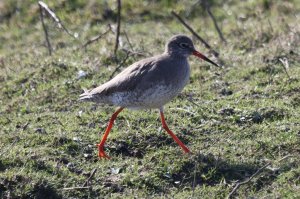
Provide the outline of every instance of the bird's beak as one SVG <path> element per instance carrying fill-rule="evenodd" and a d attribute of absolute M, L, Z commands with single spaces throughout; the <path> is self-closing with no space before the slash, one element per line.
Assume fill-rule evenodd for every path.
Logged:
<path fill-rule="evenodd" d="M 195 50 L 192 52 L 193 55 L 198 57 L 216 66 L 217 67 L 221 67 L 219 65 L 215 63 L 205 56 L 199 52 Z"/>

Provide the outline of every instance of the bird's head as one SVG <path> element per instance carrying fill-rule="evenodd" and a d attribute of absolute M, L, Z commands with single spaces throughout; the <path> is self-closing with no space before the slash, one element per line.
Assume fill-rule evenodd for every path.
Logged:
<path fill-rule="evenodd" d="M 170 39 L 166 45 L 166 47 L 165 52 L 171 55 L 180 57 L 184 57 L 186 58 L 192 55 L 196 56 L 218 67 L 220 66 L 218 65 L 202 54 L 196 50 L 192 41 L 188 36 L 184 35 L 175 35 Z"/>

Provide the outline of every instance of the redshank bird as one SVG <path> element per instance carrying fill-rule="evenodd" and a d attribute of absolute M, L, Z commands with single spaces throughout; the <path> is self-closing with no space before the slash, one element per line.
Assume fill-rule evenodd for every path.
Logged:
<path fill-rule="evenodd" d="M 98 146 L 99 154 L 97 155 L 101 158 L 110 158 L 104 151 L 104 145 L 115 120 L 120 112 L 125 108 L 134 109 L 159 109 L 162 126 L 167 132 L 183 150 L 186 154 L 190 151 L 169 128 L 165 120 L 163 108 L 164 105 L 180 93 L 189 80 L 190 74 L 190 67 L 187 59 L 190 55 L 194 55 L 218 67 L 218 65 L 196 50 L 191 39 L 187 36 L 183 35 L 174 35 L 167 43 L 163 54 L 141 60 L 131 65 L 124 70 L 109 81 L 93 89 L 86 91 L 80 95 L 80 100 L 97 102 L 96 103 L 112 105 L 119 107 L 112 115 L 105 132 Z"/>

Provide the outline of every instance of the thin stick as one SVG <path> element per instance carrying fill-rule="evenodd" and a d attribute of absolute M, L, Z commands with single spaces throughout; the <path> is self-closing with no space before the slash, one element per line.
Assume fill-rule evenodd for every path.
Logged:
<path fill-rule="evenodd" d="M 63 29 L 66 33 L 75 38 L 77 38 L 77 36 L 73 35 L 62 23 L 60 19 L 48 6 L 48 5 L 41 1 L 38 2 L 38 3 L 41 9 L 45 10 L 46 12 L 50 17 L 51 18 L 58 24 L 58 27 Z"/>
<path fill-rule="evenodd" d="M 97 41 L 109 32 L 111 31 L 111 27 L 109 23 L 108 25 L 108 28 L 105 32 L 94 37 L 85 42 L 81 47 L 81 48 L 85 48 L 89 45 Z"/>
<path fill-rule="evenodd" d="M 255 177 L 259 174 L 267 167 L 272 164 L 270 163 L 272 162 L 270 162 L 266 164 L 260 168 L 251 176 L 247 179 L 241 182 L 237 183 L 233 189 L 228 195 L 226 198 L 228 199 L 232 197 L 232 196 L 237 190 L 240 186 L 248 183 L 249 182 Z M 293 157 L 293 155 L 289 155 L 285 156 L 276 162 L 280 162 L 290 157 Z"/>
<path fill-rule="evenodd" d="M 126 32 L 125 30 L 124 33 L 124 34 L 129 45 L 131 49 L 131 51 L 134 51 L 133 47 Z"/>
<path fill-rule="evenodd" d="M 148 57 L 146 56 L 148 55 L 142 52 L 131 51 L 131 50 L 124 48 L 122 48 L 123 51 L 130 54 L 131 55 L 135 55 L 144 57 Z"/>
<path fill-rule="evenodd" d="M 97 168 L 96 168 L 94 169 L 93 169 L 89 177 L 86 181 L 82 186 L 83 187 L 85 187 L 89 185 L 89 182 L 91 179 L 95 174 L 97 170 Z"/>
<path fill-rule="evenodd" d="M 198 162 L 196 159 L 195 164 L 194 173 L 192 187 L 192 197 L 194 197 L 196 184 L 196 176 L 198 164 Z"/>
<path fill-rule="evenodd" d="M 117 5 L 118 10 L 117 25 L 116 40 L 115 44 L 114 55 L 116 55 L 117 49 L 118 51 L 119 41 L 120 30 L 121 22 L 121 0 L 117 0 L 118 7 Z"/>
<path fill-rule="evenodd" d="M 289 80 L 291 79 L 289 73 L 288 74 L 289 64 L 288 59 L 284 57 L 285 58 L 279 58 L 279 60 L 282 64 L 284 70 Z"/>
<path fill-rule="evenodd" d="M 207 11 L 213 22 L 216 29 L 221 40 L 225 43 L 226 43 L 226 41 L 217 23 L 216 19 L 211 11 L 210 6 L 208 1 L 205 1 L 204 3 Z"/>
<path fill-rule="evenodd" d="M 10 150 L 11 150 L 11 149 L 16 143 L 16 142 L 20 140 L 18 136 L 16 139 L 15 137 L 15 139 L 8 148 L 8 150 L 7 148 L 4 152 L 3 150 L 2 153 L 1 152 L 0 156 L 2 156 L 7 152 Z"/>
<path fill-rule="evenodd" d="M 114 75 L 123 65 L 129 57 L 130 53 L 127 53 L 125 58 L 123 60 L 116 68 L 111 75 L 109 79 L 111 79 Z"/>
<path fill-rule="evenodd" d="M 227 197 L 228 198 L 230 198 L 237 190 L 241 185 L 246 184 L 249 182 L 262 171 L 268 166 L 271 164 L 270 162 L 266 164 L 260 168 L 251 176 L 247 179 L 241 182 L 237 183 L 233 190 L 231 191 Z"/>
<path fill-rule="evenodd" d="M 88 189 L 92 187 L 88 186 L 86 187 L 69 187 L 61 189 L 63 190 L 69 190 L 82 189 Z"/>
<path fill-rule="evenodd" d="M 219 55 L 219 53 L 212 49 L 212 47 L 200 36 L 182 19 L 178 14 L 173 11 L 171 11 L 171 14 L 175 16 L 190 32 L 199 40 L 203 43 L 205 47 L 211 51 L 215 57 L 218 57 Z"/>
<path fill-rule="evenodd" d="M 195 103 L 193 98 L 194 97 L 190 96 L 186 99 L 188 99 L 188 101 L 195 105 L 195 106 L 200 107 L 197 103 Z"/>
<path fill-rule="evenodd" d="M 44 22 L 43 9 L 42 5 L 40 4 L 44 2 L 39 2 L 40 14 L 42 24 L 44 32 L 47 45 L 48 50 L 50 57 L 52 54 L 52 48 L 48 37 L 48 33 L 47 28 Z"/>
<path fill-rule="evenodd" d="M 274 33 L 274 30 L 272 26 L 271 22 L 268 17 L 267 21 L 268 19 L 268 23 L 270 27 L 272 33 L 273 31 Z"/>

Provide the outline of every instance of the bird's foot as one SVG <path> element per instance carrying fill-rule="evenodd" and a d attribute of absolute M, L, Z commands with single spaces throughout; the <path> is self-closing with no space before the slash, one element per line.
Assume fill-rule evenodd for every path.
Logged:
<path fill-rule="evenodd" d="M 184 145 L 182 146 L 181 146 L 184 151 L 184 153 L 191 153 L 191 151 Z"/>
<path fill-rule="evenodd" d="M 184 153 L 187 154 L 191 153 L 191 151 L 189 150 L 184 150 Z"/>
<path fill-rule="evenodd" d="M 100 158 L 104 158 L 109 159 L 111 158 L 107 155 L 106 154 L 104 151 L 104 147 L 99 144 L 97 144 L 98 148 L 98 157 Z"/>

